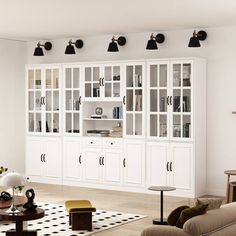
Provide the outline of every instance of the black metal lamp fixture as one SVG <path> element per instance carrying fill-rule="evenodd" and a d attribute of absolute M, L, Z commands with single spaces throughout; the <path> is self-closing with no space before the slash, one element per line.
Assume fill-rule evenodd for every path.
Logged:
<path fill-rule="evenodd" d="M 163 43 L 165 40 L 165 36 L 162 34 L 161 33 L 156 35 L 155 37 L 153 33 L 152 33 L 149 40 L 148 40 L 146 48 L 148 50 L 157 50 L 158 48 L 157 43 Z"/>
<path fill-rule="evenodd" d="M 200 42 L 200 41 L 204 41 L 207 37 L 207 33 L 206 32 L 202 30 L 197 33 L 196 32 L 194 29 L 193 35 L 190 39 L 188 46 L 189 47 L 201 47 Z"/>
<path fill-rule="evenodd" d="M 50 42 L 45 42 L 45 44 L 40 44 L 40 42 L 38 42 L 34 52 L 34 56 L 44 56 L 43 50 L 42 47 L 46 48 L 44 49 L 48 51 L 49 49 L 50 51 L 52 47 L 52 43 Z"/>
<path fill-rule="evenodd" d="M 115 36 L 113 36 L 110 43 L 109 44 L 108 50 L 106 51 L 111 52 L 117 52 L 119 51 L 118 46 L 119 45 L 120 46 L 124 46 L 126 43 L 126 38 L 123 36 L 121 36 L 117 39 L 115 39 Z M 118 42 L 118 45 L 117 44 Z"/>
<path fill-rule="evenodd" d="M 78 49 L 83 47 L 83 41 L 80 39 L 79 39 L 74 42 L 72 42 L 72 40 L 69 41 L 65 51 L 65 54 L 75 54 L 75 50 L 73 44 L 74 44 L 77 49 L 78 47 Z"/>

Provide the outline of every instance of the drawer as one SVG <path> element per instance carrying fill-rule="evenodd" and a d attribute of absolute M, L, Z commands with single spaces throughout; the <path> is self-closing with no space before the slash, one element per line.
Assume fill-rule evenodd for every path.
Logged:
<path fill-rule="evenodd" d="M 117 140 L 108 140 L 104 141 L 104 147 L 107 148 L 120 148 L 121 146 L 121 142 Z"/>
<path fill-rule="evenodd" d="M 92 146 L 97 147 L 102 147 L 102 140 L 95 139 L 91 138 L 92 139 L 88 139 L 85 141 L 85 145 L 88 147 L 94 147 Z"/>

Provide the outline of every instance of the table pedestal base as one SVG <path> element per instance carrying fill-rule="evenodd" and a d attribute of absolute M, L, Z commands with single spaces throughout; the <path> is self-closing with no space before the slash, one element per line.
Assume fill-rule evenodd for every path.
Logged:
<path fill-rule="evenodd" d="M 161 222 L 161 219 L 159 218 L 155 219 L 153 219 L 153 224 L 156 225 L 167 225 L 168 223 L 167 224 L 167 220 L 165 217 Z"/>
<path fill-rule="evenodd" d="M 19 231 L 21 232 L 15 231 L 8 231 L 6 232 L 6 236 L 37 236 L 37 231 L 35 231 L 31 230 L 33 231 Z"/>

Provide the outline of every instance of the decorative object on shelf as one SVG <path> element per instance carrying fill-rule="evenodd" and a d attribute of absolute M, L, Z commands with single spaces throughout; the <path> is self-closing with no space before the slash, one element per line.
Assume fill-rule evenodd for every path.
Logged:
<path fill-rule="evenodd" d="M 189 47 L 201 47 L 200 42 L 200 41 L 204 41 L 207 37 L 207 33 L 206 32 L 202 30 L 197 33 L 196 32 L 194 29 L 193 35 L 190 39 L 188 46 Z"/>
<path fill-rule="evenodd" d="M 121 122 L 117 123 L 117 125 L 113 126 L 111 132 L 110 130 L 110 135 L 109 135 L 110 137 L 119 138 L 123 137 L 123 128 L 121 123 L 119 123 Z"/>
<path fill-rule="evenodd" d="M 0 175 L 8 170 L 9 169 L 2 166 L 0 168 Z"/>
<path fill-rule="evenodd" d="M 96 119 L 105 119 L 108 117 L 105 115 L 100 115 L 94 114 L 90 116 L 91 118 Z"/>
<path fill-rule="evenodd" d="M 93 136 L 104 137 L 108 137 L 110 132 L 109 130 L 87 130 L 87 136 Z"/>
<path fill-rule="evenodd" d="M 161 33 L 156 35 L 155 37 L 153 33 L 152 33 L 150 37 L 150 38 L 147 43 L 146 50 L 157 50 L 158 48 L 157 43 L 163 43 L 165 40 L 165 36 L 162 34 Z"/>
<path fill-rule="evenodd" d="M 0 200 L 1 201 L 8 201 L 12 199 L 12 196 L 10 195 L 11 194 L 5 191 L 3 191 L 2 193 L 1 191 Z"/>
<path fill-rule="evenodd" d="M 102 115 L 103 111 L 104 110 L 100 107 L 96 107 L 95 111 L 96 115 Z"/>
<path fill-rule="evenodd" d="M 50 42 L 45 42 L 45 44 L 40 44 L 42 43 L 38 42 L 34 52 L 34 56 L 44 56 L 44 55 L 42 47 L 44 47 L 44 49 L 48 51 L 51 50 L 52 46 L 52 43 Z"/>
<path fill-rule="evenodd" d="M 13 198 L 11 207 L 5 212 L 10 213 L 19 213 L 20 211 L 16 208 L 14 198 L 15 188 L 18 186 L 25 186 L 26 182 L 26 180 L 24 176 L 18 173 L 14 172 L 9 172 L 11 173 L 8 173 L 1 178 L 1 185 L 5 186 L 12 187 L 12 196 Z"/>
<path fill-rule="evenodd" d="M 35 193 L 33 189 L 31 188 L 32 189 L 28 189 L 25 194 L 27 198 L 27 202 L 23 205 L 23 209 L 24 208 L 28 210 L 33 210 L 37 208 L 37 205 L 34 204 Z"/>
<path fill-rule="evenodd" d="M 118 46 L 124 46 L 126 43 L 126 38 L 124 36 L 120 36 L 117 40 L 115 37 L 116 36 L 113 36 L 110 43 L 109 44 L 108 50 L 106 51 L 111 52 L 117 52 L 119 51 L 117 43 L 120 45 Z"/>
<path fill-rule="evenodd" d="M 83 47 L 83 41 L 80 39 L 79 39 L 74 42 L 72 42 L 72 38 L 68 43 L 67 48 L 66 46 L 65 54 L 75 54 L 75 50 L 73 45 L 74 43 L 75 47 L 79 49 Z"/>
<path fill-rule="evenodd" d="M 122 119 L 123 117 L 123 107 L 121 106 L 117 106 L 119 107 L 114 107 L 113 110 L 113 119 Z"/>

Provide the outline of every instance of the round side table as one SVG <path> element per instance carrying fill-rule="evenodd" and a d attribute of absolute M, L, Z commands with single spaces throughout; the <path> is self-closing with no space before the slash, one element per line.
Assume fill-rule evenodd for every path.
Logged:
<path fill-rule="evenodd" d="M 227 183 L 226 198 L 226 202 L 229 203 L 230 201 L 230 176 L 233 175 L 231 176 L 236 176 L 236 170 L 227 170 L 223 172 L 227 175 Z"/>
<path fill-rule="evenodd" d="M 163 218 L 163 192 L 166 191 L 172 191 L 176 190 L 176 188 L 167 186 L 152 186 L 148 188 L 148 190 L 155 191 L 160 191 L 160 217 L 159 219 L 155 219 L 153 220 L 153 224 L 158 225 L 167 225 L 167 223 L 166 219 Z"/>

